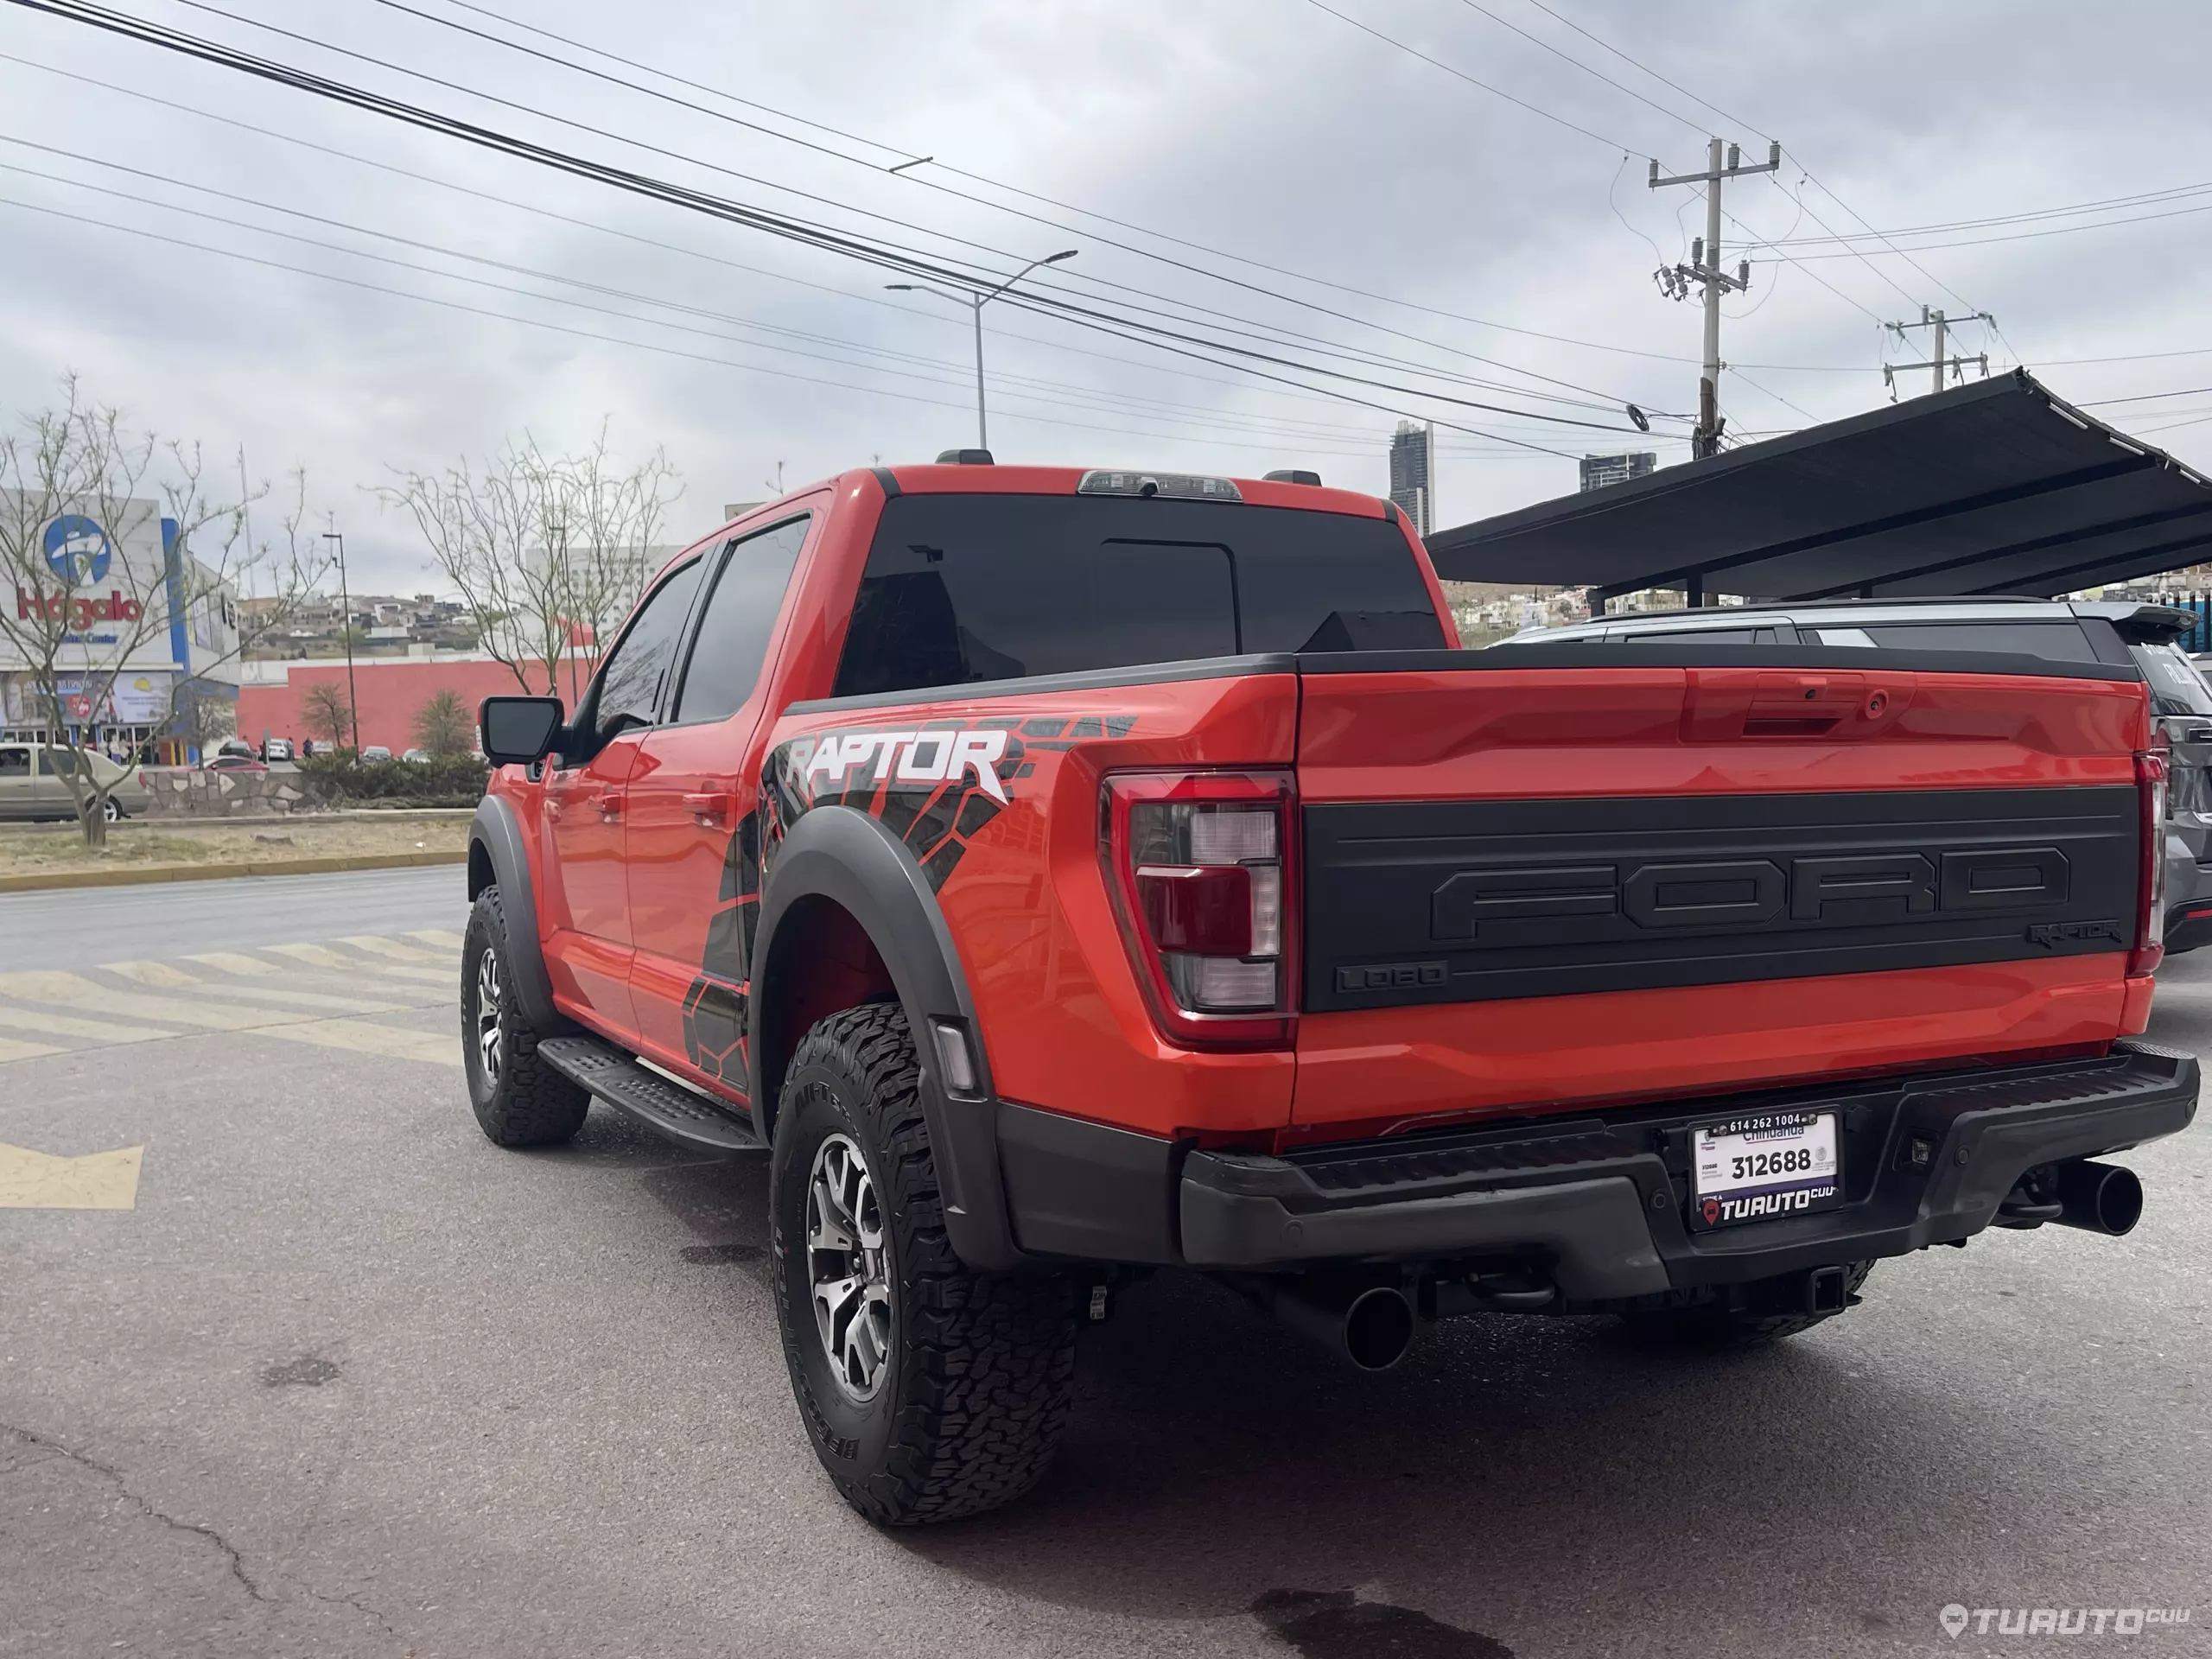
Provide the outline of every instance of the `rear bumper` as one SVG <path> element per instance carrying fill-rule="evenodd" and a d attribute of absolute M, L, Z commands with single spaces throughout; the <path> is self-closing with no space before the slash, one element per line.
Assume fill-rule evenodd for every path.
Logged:
<path fill-rule="evenodd" d="M 1692 1103 L 1317 1148 L 1281 1156 L 1176 1150 L 1165 1141 L 1016 1107 L 1001 1107 L 1001 1165 L 1015 1233 L 1027 1251 L 1094 1260 L 1177 1262 L 1205 1269 L 1292 1270 L 1328 1264 L 1491 1261 L 1542 1266 L 1568 1303 L 1597 1302 L 1752 1280 L 1961 1240 L 1986 1228 L 2012 1186 L 2032 1166 L 2122 1149 L 2184 1128 L 2194 1116 L 2199 1073 L 2194 1056 L 2131 1041 L 2107 1057 Z M 1834 1110 L 1840 1119 L 1845 1202 L 1834 1211 L 1694 1234 L 1688 1226 L 1689 1141 L 1693 1124 L 1768 1108 Z"/>

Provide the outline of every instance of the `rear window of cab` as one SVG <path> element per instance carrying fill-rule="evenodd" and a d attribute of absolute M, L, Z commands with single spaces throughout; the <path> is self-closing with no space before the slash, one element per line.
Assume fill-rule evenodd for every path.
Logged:
<path fill-rule="evenodd" d="M 1204 501 L 1083 496 L 911 494 L 886 503 L 855 601 L 833 695 L 848 696 L 1254 653 L 1442 647 L 1446 638 L 1414 554 L 1395 522 L 1325 512 Z"/>

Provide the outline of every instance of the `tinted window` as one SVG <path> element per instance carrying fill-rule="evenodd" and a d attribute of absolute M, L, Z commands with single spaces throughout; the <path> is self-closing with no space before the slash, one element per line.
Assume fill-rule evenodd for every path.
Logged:
<path fill-rule="evenodd" d="M 0 749 L 0 778 L 28 778 L 30 774 L 30 758 L 29 750 L 19 748 Z"/>
<path fill-rule="evenodd" d="M 2058 660 L 2094 663 L 2100 659 L 2082 626 L 2070 620 L 2044 622 L 1984 621 L 1869 623 L 1862 626 L 1876 645 L 1894 649 L 2008 652 Z"/>
<path fill-rule="evenodd" d="M 2212 693 L 2191 662 L 2174 645 L 2131 645 L 2131 652 L 2150 684 L 2159 715 L 2212 716 Z"/>
<path fill-rule="evenodd" d="M 841 696 L 1254 652 L 1440 647 L 1445 636 L 1403 532 L 1388 522 L 1296 510 L 1123 498 L 912 494 L 887 503 L 856 601 L 834 691 Z"/>
<path fill-rule="evenodd" d="M 670 664 L 702 571 L 702 562 L 696 559 L 675 570 L 646 600 L 601 671 L 593 726 L 603 741 L 626 726 L 653 723 L 660 686 Z"/>
<path fill-rule="evenodd" d="M 41 775 L 69 777 L 74 775 L 76 765 L 75 754 L 65 750 L 41 749 L 39 753 Z"/>
<path fill-rule="evenodd" d="M 727 718 L 746 701 L 758 680 L 770 636 L 808 527 L 804 518 L 733 543 L 716 577 L 696 632 L 672 717 L 683 721 Z"/>

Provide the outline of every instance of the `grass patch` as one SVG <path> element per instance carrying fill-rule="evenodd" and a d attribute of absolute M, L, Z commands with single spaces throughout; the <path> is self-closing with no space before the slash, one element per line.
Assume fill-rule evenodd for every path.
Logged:
<path fill-rule="evenodd" d="M 463 850 L 467 844 L 469 818 L 457 817 L 383 819 L 302 817 L 273 824 L 162 823 L 159 825 L 130 823 L 110 826 L 105 848 L 88 850 L 74 827 L 0 826 L 0 875 L 189 866 L 213 863 L 274 863 L 291 859 L 365 856 L 405 853 Z"/>

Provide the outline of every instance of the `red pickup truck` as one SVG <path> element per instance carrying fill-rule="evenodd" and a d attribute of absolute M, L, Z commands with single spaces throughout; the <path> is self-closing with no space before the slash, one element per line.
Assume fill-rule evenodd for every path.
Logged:
<path fill-rule="evenodd" d="M 774 1285 L 793 1392 L 820 1459 L 849 1503 L 881 1523 L 938 1521 L 1001 1503 L 1039 1478 L 1065 1415 L 1078 1331 L 1129 1281 L 1166 1266 L 1208 1272 L 1369 1368 L 1393 1363 L 1427 1320 L 1476 1310 L 1606 1315 L 1724 1344 L 1791 1332 L 1847 1308 L 1872 1262 L 2006 1225 L 2126 1231 L 2143 1202 L 2131 1172 L 2089 1160 L 2184 1128 L 2196 1109 L 2195 1059 L 2141 1043 L 2159 950 L 2163 760 L 2135 668 L 1974 652 L 1644 643 L 1463 652 L 1419 539 L 1389 505 L 1292 474 L 1260 480 L 991 465 L 980 454 L 940 465 L 858 469 L 753 512 L 677 558 L 643 598 L 571 717 L 556 699 L 487 700 L 482 747 L 500 766 L 474 824 L 461 1003 L 467 1085 L 483 1130 L 503 1147 L 564 1141 L 597 1097 L 694 1147 L 768 1153 Z"/>

